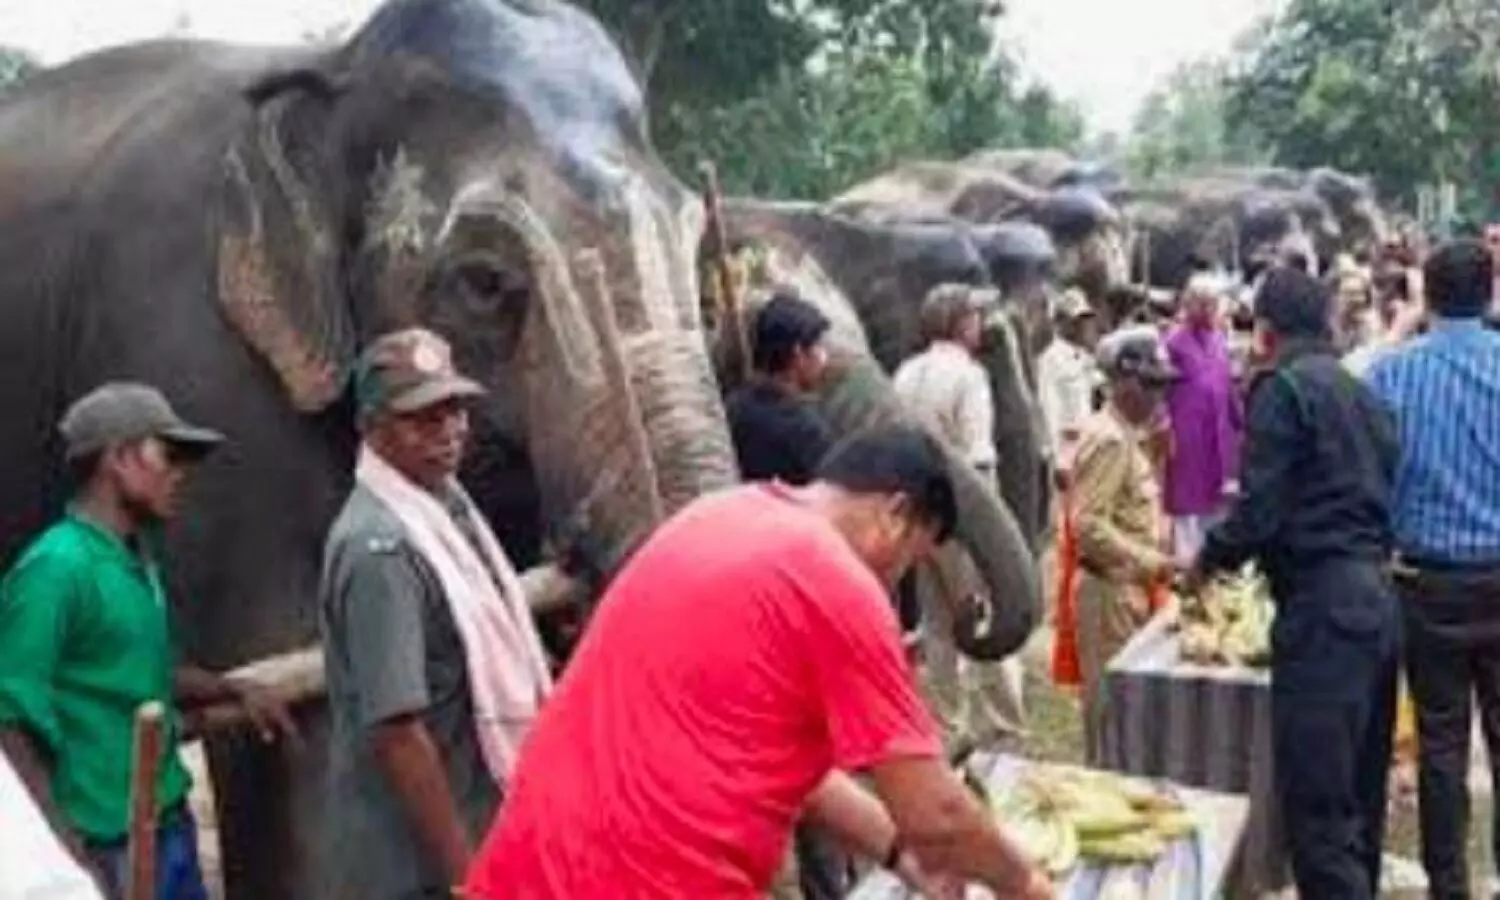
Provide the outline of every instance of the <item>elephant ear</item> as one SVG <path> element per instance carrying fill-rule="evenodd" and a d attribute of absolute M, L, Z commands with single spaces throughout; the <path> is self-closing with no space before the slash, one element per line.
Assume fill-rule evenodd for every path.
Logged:
<path fill-rule="evenodd" d="M 217 238 L 217 295 L 225 317 L 274 372 L 296 410 L 309 413 L 325 410 L 341 396 L 356 352 L 356 333 L 339 274 L 338 229 L 327 205 L 328 187 L 320 176 L 321 127 L 338 86 L 313 67 L 266 73 L 241 92 L 250 109 L 245 124 L 224 155 L 220 226 Z"/>

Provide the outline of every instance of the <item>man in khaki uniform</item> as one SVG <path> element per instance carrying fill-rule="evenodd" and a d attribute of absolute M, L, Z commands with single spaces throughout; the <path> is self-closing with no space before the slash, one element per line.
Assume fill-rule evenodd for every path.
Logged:
<path fill-rule="evenodd" d="M 1149 616 L 1173 574 L 1175 563 L 1163 544 L 1160 491 L 1146 444 L 1161 406 L 1164 391 L 1174 376 L 1154 328 L 1136 327 L 1115 332 L 1100 343 L 1100 364 L 1109 385 L 1106 405 L 1084 421 L 1073 467 L 1067 507 L 1075 540 L 1077 648 L 1081 670 L 1086 739 L 1091 760 L 1098 758 L 1103 706 L 1100 693 L 1105 666 Z"/>
<path fill-rule="evenodd" d="M 994 405 L 988 374 L 975 358 L 982 337 L 982 302 L 974 287 L 947 283 L 934 288 L 923 302 L 922 323 L 927 349 L 903 363 L 895 375 L 895 389 L 904 404 L 983 475 L 986 482 L 995 485 Z M 1018 734 L 1023 725 L 1022 674 L 1019 656 L 997 663 L 979 663 L 961 658 L 953 640 L 952 604 L 941 601 L 944 593 L 979 585 L 978 571 L 962 547 L 949 544 L 939 549 L 932 562 L 917 571 L 917 589 L 923 616 L 923 651 L 928 696 L 942 722 L 950 747 L 966 738 L 984 746 Z"/>

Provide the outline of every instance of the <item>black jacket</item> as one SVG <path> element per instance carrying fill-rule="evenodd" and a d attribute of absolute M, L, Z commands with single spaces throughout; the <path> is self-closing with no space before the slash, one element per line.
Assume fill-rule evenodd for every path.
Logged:
<path fill-rule="evenodd" d="M 1241 494 L 1225 520 L 1208 532 L 1199 566 L 1209 573 L 1236 568 L 1256 558 L 1278 596 L 1286 594 L 1292 577 L 1326 562 L 1342 560 L 1384 561 L 1392 552 L 1391 495 L 1399 452 L 1394 422 L 1377 397 L 1345 369 L 1328 345 L 1321 343 L 1289 344 L 1273 370 L 1258 376 L 1250 390 L 1241 475 Z"/>
<path fill-rule="evenodd" d="M 742 476 L 747 481 L 777 479 L 795 485 L 802 485 L 811 481 L 820 462 L 833 444 L 831 433 L 815 409 L 806 401 L 769 382 L 755 382 L 733 391 L 727 403 L 727 415 Z"/>

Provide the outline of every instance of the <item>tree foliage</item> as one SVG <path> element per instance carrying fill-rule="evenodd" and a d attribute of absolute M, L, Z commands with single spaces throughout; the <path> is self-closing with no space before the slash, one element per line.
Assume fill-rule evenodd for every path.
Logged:
<path fill-rule="evenodd" d="M 1203 166 L 1253 164 L 1266 161 L 1266 153 L 1256 136 L 1247 128 L 1233 124 L 1226 114 L 1226 63 L 1221 60 L 1206 59 L 1185 63 L 1172 72 L 1162 85 L 1148 95 L 1137 114 L 1125 152 L 1127 167 L 1134 176 L 1148 180 L 1167 174 Z"/>
<path fill-rule="evenodd" d="M 1456 182 L 1470 210 L 1482 214 L 1491 210 L 1500 172 L 1500 118 L 1493 113 L 1500 94 L 1500 7 L 1491 0 L 1292 0 L 1281 16 L 1264 24 L 1250 40 L 1229 81 L 1227 112 L 1232 120 L 1248 123 L 1265 139 L 1278 162 L 1293 166 L 1331 165 L 1372 175 L 1387 195 L 1410 202 L 1421 184 Z"/>
<path fill-rule="evenodd" d="M 699 158 L 715 159 L 727 191 L 778 197 L 819 199 L 900 160 L 918 156 L 955 157 L 986 146 L 1023 143 L 1055 145 L 1077 142 L 1084 128 L 1078 112 L 1039 86 L 1021 90 L 1014 62 L 995 42 L 993 23 L 1004 11 L 992 0 L 587 0 L 586 5 L 616 33 L 648 88 L 653 138 L 666 161 L 681 175 L 690 177 Z"/>

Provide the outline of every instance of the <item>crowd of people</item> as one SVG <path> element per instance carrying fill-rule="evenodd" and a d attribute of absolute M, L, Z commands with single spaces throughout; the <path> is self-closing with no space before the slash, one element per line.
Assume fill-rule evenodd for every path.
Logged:
<path fill-rule="evenodd" d="M 1094 347 L 1097 376 L 1079 376 L 1054 363 L 1041 369 L 1043 408 L 1068 410 L 1092 383 L 1106 386 L 1091 417 L 1049 413 L 1064 481 L 1054 675 L 1080 687 L 1090 753 L 1099 753 L 1099 724 L 1104 718 L 1101 669 L 1161 602 L 1167 583 L 1190 595 L 1212 576 L 1255 562 L 1267 580 L 1278 611 L 1272 635 L 1272 731 L 1278 800 L 1296 884 L 1302 897 L 1376 897 L 1401 670 L 1415 711 L 1422 859 L 1433 898 L 1470 897 L 1466 846 L 1472 697 L 1489 746 L 1498 746 L 1494 612 L 1500 593 L 1500 338 L 1494 327 L 1496 239 L 1449 242 L 1421 258 L 1398 246 L 1368 269 L 1343 259 L 1323 280 L 1310 275 L 1306 260 L 1284 259 L 1261 275 L 1252 294 L 1250 365 L 1240 372 L 1232 351 L 1235 294 L 1209 272 L 1194 276 L 1181 292 L 1177 317 L 1107 335 Z M 1063 327 L 1057 340 L 1076 343 L 1078 331 Z M 1061 349 L 1053 359 L 1090 359 Z"/>
<path fill-rule="evenodd" d="M 689 503 L 647 539 L 614 577 L 557 684 L 513 564 L 457 478 L 469 436 L 467 407 L 484 389 L 457 371 L 444 339 L 420 328 L 381 336 L 362 351 L 353 379 L 361 444 L 352 489 L 327 538 L 319 607 L 329 695 L 328 841 L 319 854 L 330 898 L 842 897 L 851 885 L 850 857 L 883 866 L 929 898 L 959 898 L 966 882 L 1024 900 L 1053 897 L 1053 886 L 956 775 L 947 755 L 958 745 L 1006 746 L 1026 729 L 1020 661 L 965 661 L 954 646 L 952 580 L 975 578 L 964 552 L 947 543 L 958 517 L 950 457 L 995 482 L 994 408 L 986 370 L 976 361 L 995 294 L 963 285 L 939 285 L 922 303 L 925 346 L 894 374 L 913 423 L 874 427 L 836 446 L 810 399 L 823 376 L 828 318 L 793 292 L 776 293 L 751 322 L 753 375 L 725 401 L 745 484 Z M 1079 689 L 1089 755 L 1100 754 L 1105 665 L 1169 596 L 1254 560 L 1277 602 L 1272 665 L 1273 746 L 1279 801 L 1297 885 L 1303 897 L 1373 898 L 1377 894 L 1398 679 L 1403 662 L 1418 720 L 1422 853 L 1434 898 L 1467 898 L 1466 793 L 1472 696 L 1490 746 L 1500 746 L 1500 338 L 1481 322 L 1494 300 L 1493 247 L 1460 240 L 1388 274 L 1342 265 L 1320 280 L 1293 259 L 1270 267 L 1254 288 L 1250 366 L 1237 363 L 1231 286 L 1206 271 L 1182 286 L 1171 320 L 1127 325 L 1101 336 L 1088 298 L 1070 290 L 1055 301 L 1055 337 L 1037 361 L 1038 404 L 1057 485 L 1053 675 Z M 64 843 L 112 898 L 123 895 L 132 715 L 141 704 L 238 703 L 267 739 L 298 739 L 287 711 L 252 684 L 177 664 L 161 574 L 161 535 L 189 470 L 225 439 L 184 422 L 151 386 L 114 382 L 76 401 L 59 424 L 78 489 L 65 515 L 32 543 L 0 585 L 0 745 Z M 157 786 L 160 898 L 205 897 L 174 716 Z"/>

